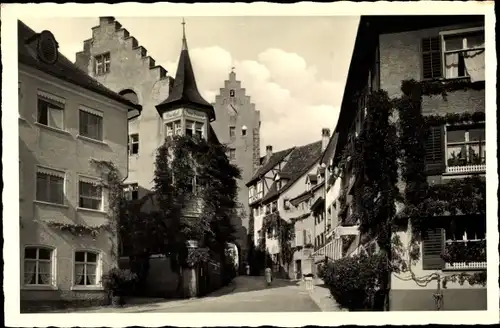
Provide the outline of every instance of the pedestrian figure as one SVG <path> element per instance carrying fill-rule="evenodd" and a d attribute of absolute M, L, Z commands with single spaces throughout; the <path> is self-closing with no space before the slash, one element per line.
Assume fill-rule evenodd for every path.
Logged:
<path fill-rule="evenodd" d="M 272 273 L 271 268 L 267 267 L 265 270 L 265 277 L 267 285 L 268 286 L 272 285 L 271 284 L 272 278 Z"/>
<path fill-rule="evenodd" d="M 246 272 L 247 276 L 250 276 L 250 266 L 248 263 L 246 266 Z"/>

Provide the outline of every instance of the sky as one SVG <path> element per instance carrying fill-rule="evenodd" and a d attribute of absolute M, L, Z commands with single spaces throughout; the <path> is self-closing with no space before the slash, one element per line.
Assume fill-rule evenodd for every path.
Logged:
<path fill-rule="evenodd" d="M 207 17 L 185 17 L 188 46 L 199 90 L 208 102 L 212 102 L 224 84 L 232 67 L 255 106 L 261 113 L 261 154 L 265 153 L 266 145 L 272 145 L 275 151 L 320 140 L 322 128 L 335 129 L 360 16 L 259 16 Z M 138 41 L 158 63 L 163 66 L 171 76 L 175 76 L 181 45 L 182 32 L 181 17 L 115 17 Z M 83 50 L 83 41 L 92 37 L 91 28 L 99 23 L 99 18 L 61 17 L 48 18 L 22 17 L 23 21 L 35 31 L 50 30 L 56 37 L 62 54 L 74 62 L 76 52 Z"/>

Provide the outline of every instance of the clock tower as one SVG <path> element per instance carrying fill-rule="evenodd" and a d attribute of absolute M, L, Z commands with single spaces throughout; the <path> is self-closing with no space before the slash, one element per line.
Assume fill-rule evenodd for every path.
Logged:
<path fill-rule="evenodd" d="M 260 112 L 255 109 L 255 104 L 252 103 L 250 97 L 246 94 L 246 90 L 242 86 L 242 82 L 236 79 L 235 67 L 233 67 L 228 80 L 224 81 L 224 86 L 216 97 L 214 105 L 217 121 L 212 122 L 211 124 L 220 142 L 226 144 L 229 149 L 229 159 L 240 168 L 242 178 L 238 182 L 239 191 L 238 194 L 238 202 L 242 204 L 242 220 L 241 224 L 244 229 L 239 233 L 238 238 L 243 248 L 246 248 L 246 236 L 248 232 L 249 209 L 248 202 L 248 189 L 245 184 L 249 181 L 260 164 Z"/>

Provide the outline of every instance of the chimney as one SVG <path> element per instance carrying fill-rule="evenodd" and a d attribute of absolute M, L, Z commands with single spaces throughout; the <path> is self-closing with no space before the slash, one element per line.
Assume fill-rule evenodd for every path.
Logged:
<path fill-rule="evenodd" d="M 273 150 L 271 145 L 267 145 L 266 148 L 266 163 L 270 159 L 273 153 L 273 151 L 271 150 Z"/>
<path fill-rule="evenodd" d="M 329 142 L 330 136 L 330 129 L 326 128 L 323 128 L 322 131 L 322 151 L 326 151 L 325 150 Z"/>

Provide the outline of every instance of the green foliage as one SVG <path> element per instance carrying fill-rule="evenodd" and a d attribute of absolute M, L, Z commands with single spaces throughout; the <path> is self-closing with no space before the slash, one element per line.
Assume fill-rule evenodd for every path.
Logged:
<path fill-rule="evenodd" d="M 401 89 L 404 96 L 394 101 L 398 110 L 399 116 L 400 150 L 402 179 L 405 184 L 404 209 L 400 214 L 400 218 L 406 218 L 410 221 L 412 230 L 412 239 L 409 246 L 410 262 L 419 258 L 418 240 L 434 220 L 434 216 L 462 215 L 471 214 L 485 215 L 486 207 L 486 183 L 484 178 L 474 177 L 450 180 L 446 183 L 429 186 L 425 170 L 425 143 L 429 126 L 433 126 L 445 124 L 458 124 L 484 121 L 485 117 L 484 112 L 466 113 L 451 113 L 444 115 L 435 115 L 423 116 L 421 108 L 423 95 L 441 95 L 446 98 L 447 92 L 470 88 L 477 89 L 484 89 L 484 83 L 471 83 L 467 80 L 447 81 L 428 81 L 418 82 L 414 80 L 402 81 Z M 445 260 L 452 261 L 459 259 L 469 259 L 476 258 L 477 262 L 483 257 L 479 246 L 471 251 L 457 245 L 448 247 L 442 256 Z M 462 284 L 467 281 L 471 284 L 485 284 L 486 272 L 474 273 L 463 273 L 447 275 L 442 282 L 445 288 L 447 281 L 457 281 Z M 401 252 L 393 252 L 395 258 L 393 263 L 400 263 L 393 269 L 399 272 L 412 269 L 401 258 Z M 415 277 L 412 272 L 413 279 L 419 283 L 424 283 L 422 278 Z M 432 275 L 427 279 L 436 279 L 436 275 Z M 395 248 L 401 249 L 400 245 L 395 244 Z"/>
<path fill-rule="evenodd" d="M 486 261 L 486 240 L 481 240 L 479 241 L 472 241 L 456 243 L 452 243 L 451 245 L 447 245 L 446 249 L 442 257 L 449 263 L 463 262 L 467 263 L 474 262 L 481 262 Z"/>
<path fill-rule="evenodd" d="M 226 155 L 226 146 L 209 142 L 203 139 L 181 136 L 177 136 L 165 142 L 157 151 L 155 166 L 155 187 L 154 194 L 159 203 L 159 208 L 154 221 L 160 223 L 162 227 L 160 236 L 163 244 L 157 243 L 163 253 L 171 255 L 174 259 L 174 265 L 191 266 L 197 261 L 204 262 L 207 252 L 200 250 L 193 255 L 185 250 L 185 243 L 189 240 L 196 240 L 204 247 L 218 253 L 223 254 L 227 243 L 234 240 L 233 218 L 238 215 L 239 205 L 236 201 L 237 193 L 237 180 L 240 176 L 240 170 L 230 163 Z M 190 210 L 199 212 L 199 214 L 187 215 Z M 201 210 L 197 205 L 201 205 Z"/>
<path fill-rule="evenodd" d="M 102 230 L 109 230 L 109 225 L 107 224 L 94 227 L 85 225 L 77 224 L 68 224 L 56 222 L 47 222 L 48 226 L 64 231 L 68 232 L 76 236 L 83 237 L 81 236 L 89 235 L 93 237 L 93 238 L 97 237 Z"/>
<path fill-rule="evenodd" d="M 129 270 L 124 270 L 117 268 L 112 268 L 107 274 L 103 275 L 103 286 L 108 292 L 112 292 L 114 296 L 122 295 L 128 291 L 133 288 L 133 285 L 138 279 L 137 275 Z"/>
<path fill-rule="evenodd" d="M 339 305 L 352 311 L 373 309 L 376 297 L 379 290 L 383 288 L 381 283 L 389 273 L 385 264 L 385 257 L 382 253 L 369 256 L 362 254 L 349 257 L 345 257 L 335 261 L 326 263 L 319 273 L 322 278 L 328 286 L 332 295 Z"/>
<path fill-rule="evenodd" d="M 280 249 L 281 258 L 284 264 L 290 264 L 293 259 L 294 250 L 291 243 L 295 236 L 294 224 L 285 220 L 280 216 L 278 211 L 272 213 L 265 216 L 263 220 L 263 224 L 261 230 L 260 243 L 262 248 L 265 250 L 265 242 L 266 234 L 272 235 L 274 238 L 278 238 L 278 241 Z"/>

